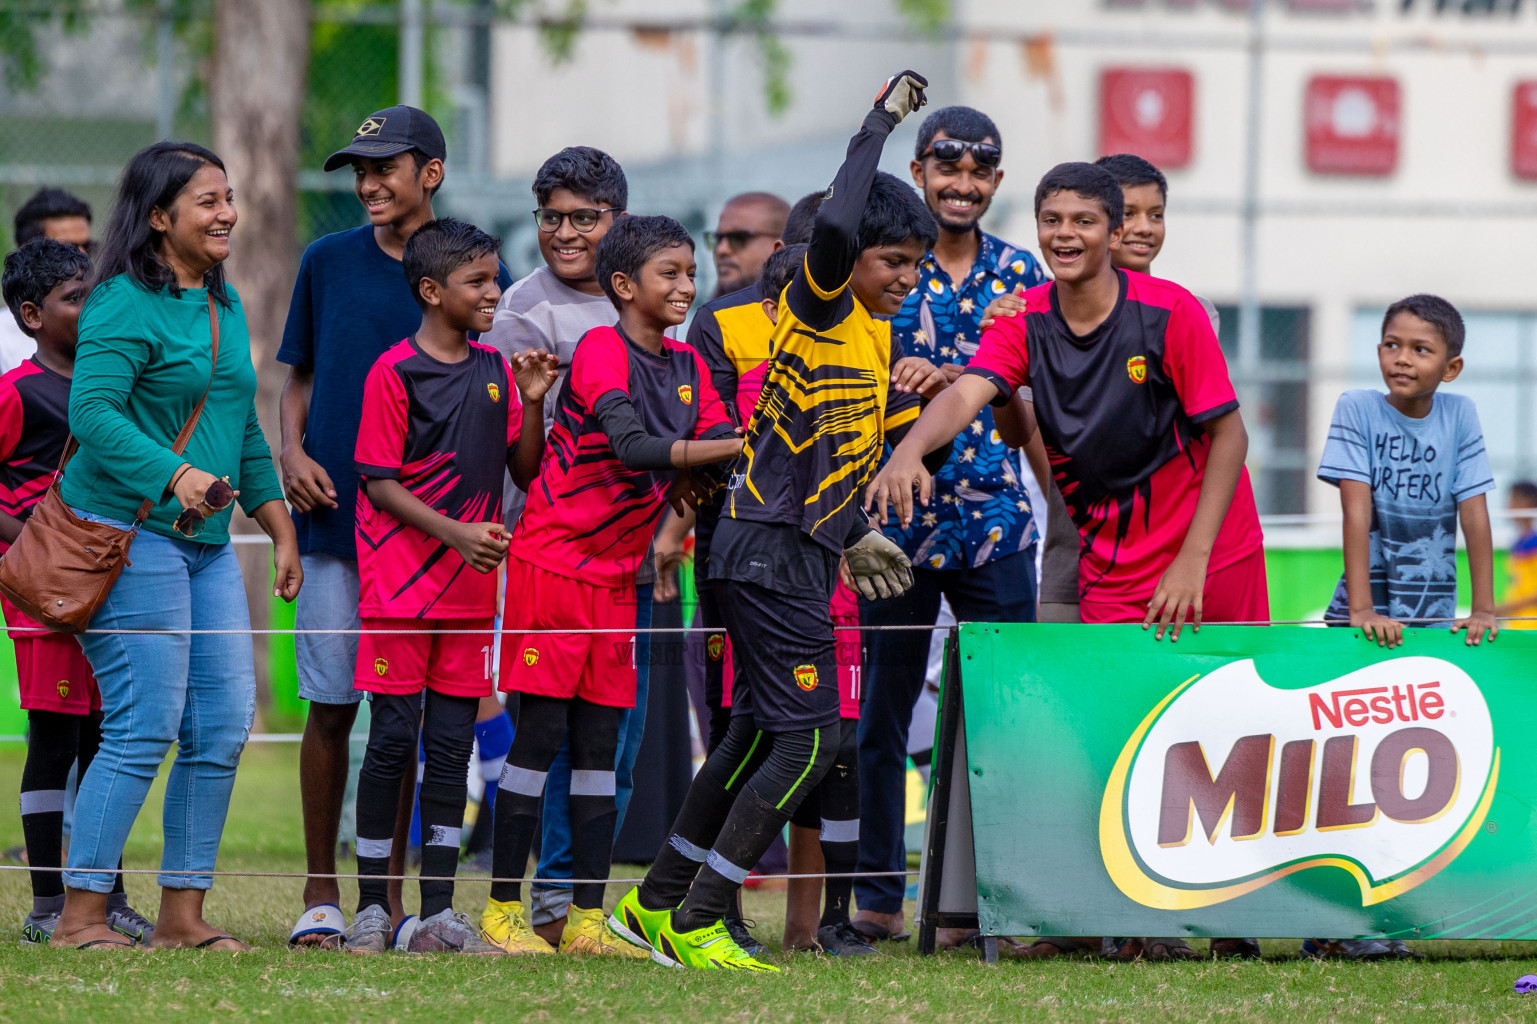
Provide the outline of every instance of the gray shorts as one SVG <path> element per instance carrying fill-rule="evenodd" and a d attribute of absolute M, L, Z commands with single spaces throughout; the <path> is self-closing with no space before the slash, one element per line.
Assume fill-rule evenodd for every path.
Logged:
<path fill-rule="evenodd" d="M 297 630 L 360 629 L 358 563 L 323 554 L 301 554 L 304 582 L 296 601 L 295 626 Z M 356 633 L 330 634 L 299 634 L 295 637 L 298 689 L 301 698 L 324 704 L 344 705 L 358 703 L 365 695 L 353 685 L 359 638 Z"/>

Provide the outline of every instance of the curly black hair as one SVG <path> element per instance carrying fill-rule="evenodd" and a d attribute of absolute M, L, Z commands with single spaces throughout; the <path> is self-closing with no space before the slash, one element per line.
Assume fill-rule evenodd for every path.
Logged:
<path fill-rule="evenodd" d="M 5 256 L 0 281 L 0 293 L 20 329 L 30 337 L 34 336 L 22 321 L 21 306 L 28 302 L 41 307 L 48 294 L 60 284 L 88 274 L 91 266 L 89 257 L 76 247 L 40 235 Z"/>

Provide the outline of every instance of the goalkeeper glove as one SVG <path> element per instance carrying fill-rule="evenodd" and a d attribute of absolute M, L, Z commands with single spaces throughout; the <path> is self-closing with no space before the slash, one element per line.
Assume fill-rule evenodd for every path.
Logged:
<path fill-rule="evenodd" d="M 914 585 L 911 562 L 901 548 L 878 530 L 872 530 L 843 552 L 850 573 L 860 594 L 869 601 L 899 596 Z"/>

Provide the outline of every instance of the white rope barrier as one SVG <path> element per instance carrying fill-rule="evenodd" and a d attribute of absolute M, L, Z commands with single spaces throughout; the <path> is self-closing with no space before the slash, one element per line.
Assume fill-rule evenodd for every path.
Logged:
<path fill-rule="evenodd" d="M 644 877 L 627 878 L 615 877 L 599 879 L 550 878 L 502 878 L 475 874 L 442 876 L 405 875 L 401 874 L 365 875 L 354 873 L 319 873 L 210 870 L 206 871 L 106 868 L 34 867 L 27 865 L 0 865 L 0 871 L 121 875 L 159 875 L 175 877 L 236 877 L 303 880 L 313 879 L 353 880 L 368 879 L 392 881 L 423 881 L 509 883 L 549 886 L 561 886 L 583 884 L 640 884 Z M 907 877 L 919 875 L 917 870 L 903 871 L 750 875 L 763 880 L 896 877 Z"/>

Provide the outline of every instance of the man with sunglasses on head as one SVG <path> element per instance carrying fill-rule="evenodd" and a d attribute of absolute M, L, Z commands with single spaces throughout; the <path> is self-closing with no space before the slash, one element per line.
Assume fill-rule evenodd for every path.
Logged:
<path fill-rule="evenodd" d="M 767 192 L 746 192 L 728 199 L 721 210 L 714 230 L 705 233 L 706 246 L 711 250 L 717 277 L 713 299 L 744 289 L 756 283 L 768 258 L 779 246 L 791 206 L 783 199 Z"/>
<path fill-rule="evenodd" d="M 617 311 L 597 280 L 597 247 L 617 219 L 625 215 L 628 198 L 627 180 L 620 164 L 605 152 L 588 146 L 570 146 L 553 155 L 538 169 L 533 184 L 538 245 L 545 264 L 511 285 L 496 305 L 492 328 L 484 338 L 509 359 L 520 352 L 539 348 L 557 355 L 560 376 L 545 397 L 545 434 L 552 428 L 559 398 L 578 342 L 589 330 L 617 323 Z M 572 878 L 573 864 L 569 800 L 571 765 L 568 743 L 555 758 L 545 782 L 537 878 Z M 615 770 L 616 836 L 632 793 L 632 773 L 644 725 L 649 684 L 649 637 L 637 632 L 634 654 L 637 680 L 636 704 L 621 717 Z M 572 896 L 570 886 L 533 886 L 530 895 L 531 925 L 551 945 L 559 944 Z M 655 573 L 654 558 L 649 554 L 641 562 L 635 581 L 636 629 L 649 629 Z M 508 478 L 503 501 L 509 530 L 521 516 L 526 496 Z"/>
<path fill-rule="evenodd" d="M 934 625 L 944 596 L 960 621 L 1034 621 L 1036 596 L 1035 551 L 1037 536 L 1028 494 L 1020 477 L 1019 452 L 1002 443 L 988 407 L 955 440 L 952 456 L 934 478 L 934 499 L 905 531 L 892 523 L 884 529 L 911 559 L 916 584 L 903 595 L 883 601 L 860 601 L 861 624 L 867 627 Z M 991 119 L 971 107 L 953 106 L 934 111 L 920 126 L 911 173 L 939 227 L 938 240 L 918 266 L 917 284 L 892 322 L 892 338 L 906 357 L 923 357 L 941 368 L 948 383 L 957 379 L 976 350 L 984 311 L 993 297 L 1046 280 L 1035 256 L 982 231 L 978 225 L 1003 179 L 1001 135 Z M 861 799 L 860 872 L 897 872 L 907 869 L 904 835 L 907 740 L 913 708 L 925 683 L 930 634 L 921 630 L 866 633 L 865 700 L 859 725 Z M 858 879 L 856 928 L 875 941 L 903 936 L 903 881 L 898 877 Z"/>

